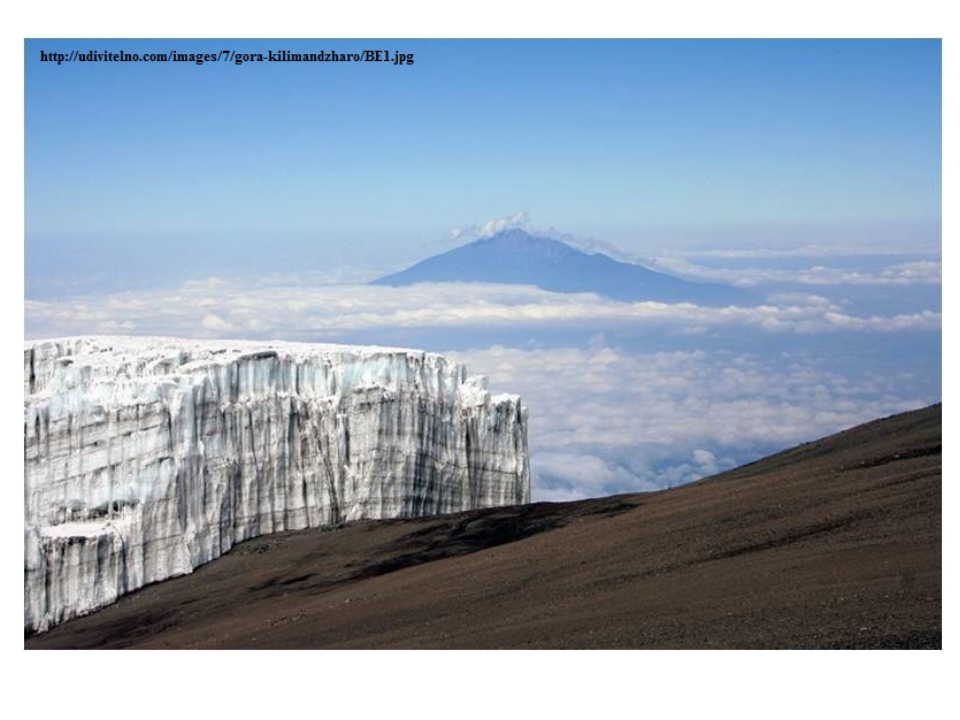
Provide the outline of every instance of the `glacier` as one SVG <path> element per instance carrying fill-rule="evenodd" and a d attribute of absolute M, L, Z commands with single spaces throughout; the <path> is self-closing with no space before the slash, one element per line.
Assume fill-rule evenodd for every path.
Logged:
<path fill-rule="evenodd" d="M 464 366 L 433 353 L 405 349 L 270 342 L 192 340 L 136 337 L 80 337 L 28 342 L 24 344 L 24 631 L 37 632 L 97 609 L 142 586 L 190 572 L 244 540 L 275 532 L 328 526 L 352 520 L 408 517 L 530 502 L 526 409 L 516 395 L 489 393 L 483 377 L 469 377 Z"/>

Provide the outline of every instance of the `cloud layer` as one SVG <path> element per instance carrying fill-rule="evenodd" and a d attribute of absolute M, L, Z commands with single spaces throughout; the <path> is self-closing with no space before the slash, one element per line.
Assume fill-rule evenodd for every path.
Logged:
<path fill-rule="evenodd" d="M 490 237 L 504 230 L 515 228 L 530 230 L 531 220 L 527 211 L 522 211 L 501 217 L 479 224 L 454 227 L 450 231 L 450 240 L 465 241 L 486 237 Z"/>
<path fill-rule="evenodd" d="M 628 326 L 671 329 L 682 334 L 703 332 L 711 328 L 743 327 L 767 332 L 804 334 L 843 331 L 881 332 L 939 330 L 942 314 L 928 310 L 890 316 L 853 316 L 828 299 L 810 294 L 779 295 L 756 307 L 708 308 L 686 303 L 620 302 L 589 294 L 556 294 L 528 286 L 461 283 L 426 284 L 402 288 L 357 285 L 319 285 L 284 282 L 209 278 L 203 281 L 190 281 L 171 289 L 150 289 L 44 301 L 25 300 L 25 332 L 27 337 L 124 332 L 128 333 L 196 337 L 237 336 L 311 341 L 347 331 L 399 328 L 509 327 L 540 326 L 580 328 Z"/>
<path fill-rule="evenodd" d="M 850 285 L 859 286 L 891 286 L 940 285 L 942 281 L 942 262 L 932 260 L 918 260 L 893 264 L 872 272 L 834 268 L 817 265 L 802 269 L 760 269 L 754 268 L 738 269 L 707 267 L 679 258 L 660 258 L 651 264 L 659 269 L 675 274 L 707 280 L 725 282 L 744 287 L 753 287 L 770 283 L 785 283 L 815 286 Z"/>
<path fill-rule="evenodd" d="M 639 354 L 599 345 L 591 348 L 542 349 L 532 350 L 498 347 L 449 354 L 466 363 L 471 371 L 489 374 L 500 388 L 520 393 L 531 412 L 530 438 L 536 498 L 558 500 L 628 491 L 649 490 L 681 484 L 746 462 L 774 450 L 820 437 L 868 420 L 928 404 L 932 399 L 904 394 L 910 378 L 865 372 L 854 379 L 831 370 L 823 360 L 786 354 L 766 360 L 751 354 L 700 351 Z"/>

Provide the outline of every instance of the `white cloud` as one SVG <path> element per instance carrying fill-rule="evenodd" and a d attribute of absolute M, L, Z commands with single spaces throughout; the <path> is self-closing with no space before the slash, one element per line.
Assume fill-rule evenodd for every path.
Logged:
<path fill-rule="evenodd" d="M 705 476 L 717 473 L 719 469 L 715 455 L 709 451 L 701 449 L 695 449 L 692 454 L 693 459 Z"/>
<path fill-rule="evenodd" d="M 600 457 L 586 453 L 550 452 L 538 452 L 534 469 L 541 477 L 549 477 L 566 485 L 587 496 L 604 494 L 605 487 L 627 485 L 636 486 L 636 479 L 629 470 L 610 463 Z M 653 485 L 636 489 L 657 489 Z"/>
<path fill-rule="evenodd" d="M 321 285 L 212 278 L 186 283 L 171 289 L 149 289 L 46 301 L 25 301 L 25 334 L 31 337 L 117 332 L 117 327 L 139 334 L 216 337 L 228 332 L 244 336 L 296 340 L 313 340 L 337 333 L 392 328 L 514 327 L 551 326 L 582 329 L 622 326 L 664 328 L 680 334 L 698 334 L 709 328 L 744 327 L 768 332 L 805 334 L 839 331 L 870 331 L 939 330 L 942 314 L 930 311 L 889 316 L 853 316 L 831 301 L 814 295 L 784 295 L 758 307 L 709 308 L 686 303 L 620 302 L 593 295 L 553 293 L 528 286 L 469 283 L 438 283 L 399 288 L 362 285 Z"/>
<path fill-rule="evenodd" d="M 898 245 L 870 242 L 852 242 L 849 237 L 830 244 L 812 243 L 782 247 L 756 247 L 713 249 L 685 249 L 676 254 L 686 257 L 699 257 L 745 259 L 775 259 L 809 257 L 829 257 L 871 256 L 880 257 L 914 256 L 919 253 L 931 255 L 937 253 L 940 246 L 939 242 L 919 242 L 915 239 Z"/>
<path fill-rule="evenodd" d="M 526 230 L 530 228 L 530 217 L 526 211 L 522 211 L 498 218 L 476 225 L 470 225 L 451 228 L 450 235 L 451 240 L 472 240 L 477 238 L 490 237 L 507 229 L 517 228 Z"/>
<path fill-rule="evenodd" d="M 209 313 L 202 318 L 200 325 L 205 329 L 217 332 L 221 332 L 234 330 L 234 326 L 224 320 L 215 314 Z"/>
<path fill-rule="evenodd" d="M 536 498 L 537 502 L 569 502 L 583 499 L 591 497 L 583 492 L 574 489 L 552 488 L 543 488 L 538 491 Z"/>
<path fill-rule="evenodd" d="M 470 370 L 488 375 L 497 387 L 519 393 L 530 410 L 530 443 L 536 499 L 560 498 L 569 495 L 592 496 L 669 487 L 707 476 L 780 448 L 811 440 L 865 421 L 927 404 L 930 398 L 910 397 L 905 377 L 864 372 L 855 379 L 827 369 L 818 362 L 804 358 L 761 359 L 755 355 L 699 351 L 636 354 L 596 345 L 587 348 L 533 349 L 497 347 L 447 354 L 467 364 Z"/>
<path fill-rule="evenodd" d="M 726 282 L 743 287 L 753 287 L 767 283 L 790 283 L 813 286 L 830 286 L 841 285 L 876 286 L 940 285 L 942 281 L 942 262 L 932 260 L 919 260 L 892 264 L 873 272 L 834 268 L 817 265 L 801 269 L 765 269 L 753 268 L 733 269 L 701 266 L 678 257 L 666 257 L 651 261 L 650 266 L 670 273 L 705 280 Z"/>

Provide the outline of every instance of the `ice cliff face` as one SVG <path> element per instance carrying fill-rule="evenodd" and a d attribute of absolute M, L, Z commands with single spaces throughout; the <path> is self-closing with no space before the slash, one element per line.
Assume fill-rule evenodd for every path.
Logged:
<path fill-rule="evenodd" d="M 468 378 L 464 367 L 435 354 L 406 350 L 301 344 L 104 337 L 30 342 L 24 348 L 25 630 L 40 630 L 108 604 L 143 585 L 185 573 L 221 555 L 238 542 L 267 533 L 329 525 L 348 520 L 426 515 L 530 501 L 525 410 L 516 396 L 488 394 L 481 378 Z"/>

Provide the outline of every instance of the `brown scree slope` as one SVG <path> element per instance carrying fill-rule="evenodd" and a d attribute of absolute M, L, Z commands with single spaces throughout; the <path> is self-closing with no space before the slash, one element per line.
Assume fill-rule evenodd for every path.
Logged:
<path fill-rule="evenodd" d="M 143 589 L 98 612 L 24 640 L 27 648 L 936 648 L 941 647 L 941 409 L 938 405 L 863 425 L 694 484 L 657 493 L 626 495 L 569 503 L 541 503 L 421 519 L 357 523 L 332 530 L 278 534 L 250 541 L 192 574 Z"/>

